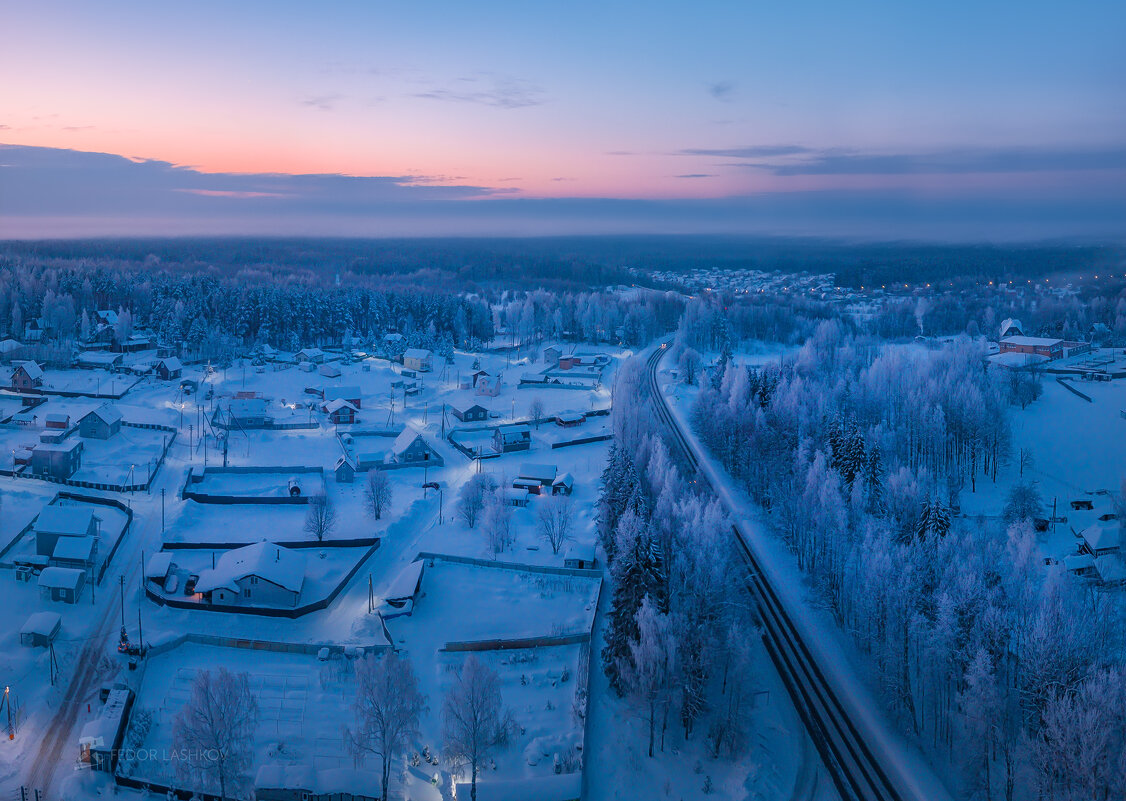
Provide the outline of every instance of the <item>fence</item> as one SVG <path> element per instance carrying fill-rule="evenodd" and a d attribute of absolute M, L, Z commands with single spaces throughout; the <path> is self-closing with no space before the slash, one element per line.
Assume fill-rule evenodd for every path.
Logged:
<path fill-rule="evenodd" d="M 279 618 L 295 619 L 315 611 L 319 611 L 328 607 L 351 581 L 360 569 L 380 547 L 381 540 L 377 539 L 369 549 L 353 566 L 343 578 L 330 592 L 326 597 L 305 605 L 289 609 L 222 604 L 208 604 L 165 597 L 153 591 L 147 581 L 145 585 L 145 594 L 157 605 L 178 609 L 245 614 Z M 304 543 L 301 547 L 314 547 L 323 543 Z M 166 549 L 172 550 L 166 545 Z"/>
<path fill-rule="evenodd" d="M 551 449 L 556 449 L 585 444 L 609 440 L 613 438 L 613 434 L 603 434 L 601 435 L 596 435 L 559 442 L 555 442 L 551 444 Z"/>
<path fill-rule="evenodd" d="M 199 503 L 231 505 L 236 504 L 270 504 L 293 505 L 308 504 L 310 495 L 306 493 L 294 496 L 288 494 L 273 496 L 258 496 L 219 494 L 192 491 L 189 487 L 193 484 L 202 483 L 207 476 L 250 474 L 278 474 L 301 475 L 318 474 L 321 482 L 319 494 L 323 494 L 325 489 L 324 469 L 320 467 L 301 466 L 289 467 L 254 466 L 238 466 L 234 467 L 205 467 L 201 471 L 189 470 L 180 494 L 182 499 L 194 501 Z"/>

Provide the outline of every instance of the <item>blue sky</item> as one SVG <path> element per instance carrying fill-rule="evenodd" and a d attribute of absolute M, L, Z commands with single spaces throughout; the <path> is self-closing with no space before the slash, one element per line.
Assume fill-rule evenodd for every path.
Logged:
<path fill-rule="evenodd" d="M 1092 0 L 1070 3 L 796 2 L 595 3 L 459 2 L 421 3 L 68 3 L 4 4 L 6 38 L 0 55 L 0 156 L 0 236 L 200 232 L 268 233 L 278 228 L 341 234 L 582 233 L 587 229 L 711 231 L 718 211 L 725 230 L 769 233 L 772 225 L 816 235 L 842 226 L 863 238 L 1030 238 L 1042 236 L 1121 236 L 1126 223 L 1126 3 Z M 955 225 L 959 205 L 974 212 Z"/>

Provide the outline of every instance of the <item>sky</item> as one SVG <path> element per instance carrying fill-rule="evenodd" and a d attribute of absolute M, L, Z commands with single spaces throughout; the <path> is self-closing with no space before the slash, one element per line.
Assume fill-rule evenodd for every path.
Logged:
<path fill-rule="evenodd" d="M 1121 0 L 890 2 L 877 1 L 696 2 L 376 2 L 101 3 L 0 1 L 0 237 L 221 233 L 251 234 L 414 235 L 683 232 L 822 234 L 865 238 L 1026 239 L 1053 237 L 1126 237 L 1126 6 Z"/>

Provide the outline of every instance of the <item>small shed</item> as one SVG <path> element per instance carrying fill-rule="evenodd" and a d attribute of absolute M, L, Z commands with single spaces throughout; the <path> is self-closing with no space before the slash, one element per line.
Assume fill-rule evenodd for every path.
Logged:
<path fill-rule="evenodd" d="M 552 484 L 552 495 L 571 495 L 573 491 L 573 476 L 568 472 L 557 477 Z"/>
<path fill-rule="evenodd" d="M 506 505 L 522 508 L 527 507 L 530 497 L 530 493 L 523 489 L 509 488 L 504 491 L 503 499 Z"/>
<path fill-rule="evenodd" d="M 581 412 L 562 412 L 555 415 L 554 420 L 557 426 L 564 428 L 576 427 L 580 425 L 585 421 L 586 415 Z"/>
<path fill-rule="evenodd" d="M 323 364 L 319 367 L 318 372 L 325 377 L 334 378 L 339 378 L 342 374 L 339 366 L 335 364 L 330 363 L 326 364 Z"/>
<path fill-rule="evenodd" d="M 31 647 L 47 647 L 57 636 L 61 628 L 61 615 L 55 612 L 43 611 L 30 615 L 20 631 L 20 645 Z"/>
<path fill-rule="evenodd" d="M 89 536 L 81 537 L 61 537 L 57 540 L 51 556 L 49 564 L 54 566 L 87 570 L 93 566 L 97 552 L 97 538 Z"/>
<path fill-rule="evenodd" d="M 159 551 L 149 557 L 145 566 L 145 576 L 146 580 L 151 580 L 161 584 L 164 583 L 171 569 L 173 555 L 171 551 Z"/>
<path fill-rule="evenodd" d="M 322 411 L 328 415 L 330 421 L 334 424 L 338 425 L 355 423 L 358 409 L 348 401 L 338 398 L 327 402 L 322 405 Z"/>
<path fill-rule="evenodd" d="M 564 558 L 564 566 L 568 568 L 581 569 L 591 569 L 595 567 L 595 548 L 593 544 L 574 544 L 567 551 Z"/>
<path fill-rule="evenodd" d="M 337 483 L 345 483 L 349 484 L 354 482 L 356 471 L 356 465 L 346 456 L 341 456 L 337 461 L 334 467 L 335 478 Z"/>
<path fill-rule="evenodd" d="M 45 417 L 45 425 L 47 429 L 60 430 L 64 431 L 70 427 L 70 416 L 65 413 L 48 413 Z"/>
<path fill-rule="evenodd" d="M 61 602 L 75 604 L 80 598 L 86 582 L 86 571 L 77 569 L 52 566 L 43 569 L 40 575 L 38 584 L 42 599 Z"/>
<path fill-rule="evenodd" d="M 114 405 L 104 404 L 85 415 L 80 419 L 78 425 L 81 436 L 96 439 L 108 439 L 120 431 L 123 419 L 121 412 Z"/>
<path fill-rule="evenodd" d="M 175 357 L 167 357 L 159 360 L 155 366 L 155 373 L 163 380 L 174 380 L 180 378 L 183 370 L 183 366 L 179 358 Z"/>
<path fill-rule="evenodd" d="M 471 422 L 484 421 L 488 419 L 488 410 L 484 407 L 478 404 L 463 404 L 461 405 L 450 405 L 451 412 L 455 418 L 462 422 Z"/>
<path fill-rule="evenodd" d="M 536 482 L 543 486 L 551 486 L 558 474 L 558 469 L 556 465 L 549 464 L 529 463 L 522 463 L 518 474 L 518 478 L 531 480 Z"/>

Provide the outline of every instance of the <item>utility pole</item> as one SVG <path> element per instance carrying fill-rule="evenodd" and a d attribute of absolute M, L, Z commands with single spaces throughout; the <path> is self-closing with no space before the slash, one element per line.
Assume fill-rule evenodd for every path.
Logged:
<path fill-rule="evenodd" d="M 189 452 L 190 460 L 193 460 L 194 452 L 194 429 L 193 425 L 189 424 Z"/>
<path fill-rule="evenodd" d="M 10 686 L 5 686 L 3 702 L 7 709 L 7 717 L 9 740 L 14 740 L 14 731 L 10 695 Z"/>
<path fill-rule="evenodd" d="M 125 579 L 124 572 L 120 577 L 120 588 L 121 610 L 121 626 L 124 631 L 125 627 L 124 606 L 124 599 Z"/>
<path fill-rule="evenodd" d="M 161 488 L 161 512 L 162 530 L 162 534 L 165 530 L 165 488 Z"/>

